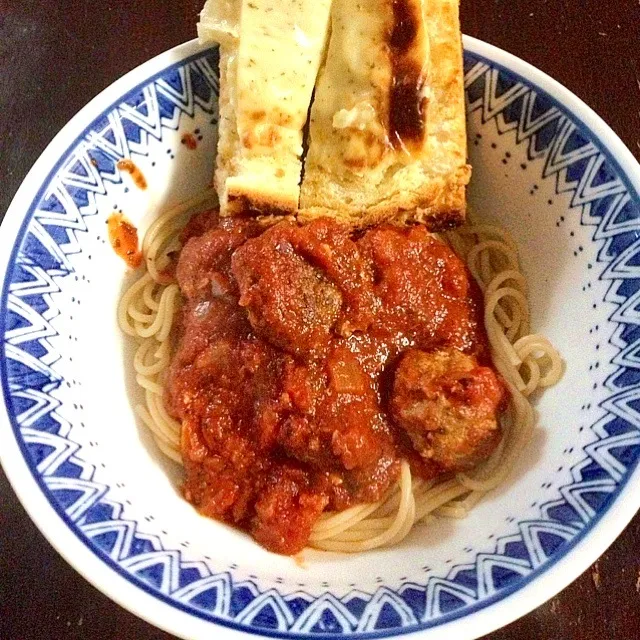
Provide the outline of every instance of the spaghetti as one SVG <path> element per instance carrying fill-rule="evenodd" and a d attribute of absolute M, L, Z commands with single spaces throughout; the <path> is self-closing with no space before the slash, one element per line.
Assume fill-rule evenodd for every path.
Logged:
<path fill-rule="evenodd" d="M 501 484 L 509 474 L 534 427 L 534 412 L 528 398 L 535 392 L 555 384 L 562 377 L 563 365 L 559 354 L 544 336 L 531 333 L 527 283 L 520 270 L 516 243 L 504 229 L 488 225 L 468 225 L 442 237 L 465 262 L 484 293 L 484 319 L 494 365 L 501 374 L 510 392 L 510 402 L 502 424 L 504 435 L 500 444 L 489 460 L 472 473 L 461 473 L 444 480 L 425 481 L 412 476 L 408 462 L 403 462 L 397 485 L 380 502 L 355 506 L 341 512 L 323 514 L 314 527 L 309 541 L 311 546 L 327 551 L 358 552 L 396 544 L 404 538 L 415 524 L 433 517 L 464 518 L 486 493 Z M 149 229 L 142 244 L 145 272 L 122 297 L 118 310 L 118 319 L 123 332 L 139 342 L 133 361 L 137 382 L 144 391 L 146 402 L 136 407 L 136 412 L 151 431 L 160 450 L 173 460 L 181 464 L 180 443 L 181 425 L 167 413 L 163 401 L 164 380 L 171 358 L 171 330 L 174 317 L 180 303 L 180 292 L 176 283 L 166 283 L 164 272 L 170 261 L 170 254 L 179 249 L 178 234 L 190 214 L 215 202 L 215 194 L 210 191 L 164 213 Z"/>

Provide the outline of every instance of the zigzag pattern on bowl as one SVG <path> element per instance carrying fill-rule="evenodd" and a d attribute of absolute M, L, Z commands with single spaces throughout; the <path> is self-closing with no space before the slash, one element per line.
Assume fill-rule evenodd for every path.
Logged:
<path fill-rule="evenodd" d="M 109 499 L 109 487 L 99 482 L 95 468 L 83 461 L 81 447 L 68 438 L 72 427 L 59 413 L 59 401 L 50 394 L 63 382 L 54 365 L 59 358 L 49 340 L 55 333 L 50 321 L 57 316 L 58 278 L 74 273 L 68 256 L 81 251 L 85 217 L 97 214 L 96 196 L 108 193 L 109 183 L 120 182 L 116 161 L 133 153 L 145 153 L 148 135 L 161 140 L 164 131 L 178 129 L 179 119 L 192 117 L 196 108 L 214 114 L 218 88 L 216 51 L 209 51 L 192 60 L 169 68 L 153 81 L 129 94 L 123 102 L 95 121 L 52 176 L 40 201 L 32 204 L 29 223 L 5 284 L 3 299 L 6 310 L 1 377 L 8 393 L 10 416 L 27 461 L 53 506 L 83 541 L 121 573 L 154 594 L 201 617 L 263 633 L 362 634 L 385 635 L 403 629 L 430 626 L 485 605 L 517 589 L 524 580 L 559 557 L 606 510 L 640 456 L 640 239 L 636 239 L 640 215 L 637 204 L 614 166 L 590 136 L 546 96 L 509 73 L 467 53 L 465 62 L 468 111 L 480 111 L 483 122 L 494 121 L 500 134 L 515 133 L 517 143 L 527 145 L 530 159 L 542 159 L 541 180 L 554 180 L 557 193 L 571 193 L 571 207 L 584 225 L 592 226 L 603 278 L 610 283 L 607 300 L 617 305 L 610 322 L 615 323 L 616 373 L 606 382 L 610 395 L 602 406 L 608 415 L 592 427 L 598 440 L 584 449 L 584 460 L 572 469 L 572 482 L 561 488 L 556 498 L 541 507 L 538 519 L 513 523 L 513 534 L 498 540 L 493 553 L 479 553 L 471 563 L 452 568 L 446 576 L 432 576 L 422 584 L 406 583 L 396 591 L 383 586 L 373 593 L 354 591 L 343 597 L 262 588 L 253 581 L 236 581 L 231 572 L 214 573 L 205 563 L 184 561 L 179 550 L 164 548 L 160 537 L 144 533 L 145 523 L 123 519 L 123 506 Z"/>

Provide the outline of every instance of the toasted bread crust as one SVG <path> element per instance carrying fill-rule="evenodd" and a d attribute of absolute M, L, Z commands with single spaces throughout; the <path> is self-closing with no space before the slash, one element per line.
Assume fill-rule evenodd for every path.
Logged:
<path fill-rule="evenodd" d="M 237 190 L 227 189 L 227 203 L 225 215 L 230 216 L 276 216 L 280 217 L 284 216 L 291 215 L 297 210 L 297 198 L 293 197 L 286 198 L 288 194 L 273 192 L 270 193 L 263 189 L 253 190 L 247 187 Z"/>
<path fill-rule="evenodd" d="M 470 167 L 466 165 L 461 168 L 459 177 L 448 176 L 441 181 L 432 183 L 426 186 L 417 194 L 406 194 L 407 198 L 403 203 L 397 199 L 391 203 L 379 202 L 365 210 L 353 208 L 342 208 L 314 207 L 299 210 L 297 217 L 301 222 L 307 222 L 317 217 L 328 216 L 357 228 L 364 228 L 385 222 L 391 222 L 397 224 L 405 224 L 422 223 L 432 232 L 449 230 L 464 223 L 466 215 L 466 189 L 470 176 Z"/>

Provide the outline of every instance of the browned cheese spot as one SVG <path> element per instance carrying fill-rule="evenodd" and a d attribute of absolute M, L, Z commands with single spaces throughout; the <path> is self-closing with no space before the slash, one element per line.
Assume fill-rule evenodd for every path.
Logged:
<path fill-rule="evenodd" d="M 389 37 L 389 45 L 392 68 L 389 111 L 389 139 L 395 148 L 405 148 L 411 151 L 418 150 L 422 147 L 426 131 L 425 116 L 427 101 L 422 95 L 423 73 L 422 65 L 412 56 L 412 49 L 419 44 L 418 40 L 421 18 L 419 5 L 413 0 L 393 0 L 393 24 Z"/>

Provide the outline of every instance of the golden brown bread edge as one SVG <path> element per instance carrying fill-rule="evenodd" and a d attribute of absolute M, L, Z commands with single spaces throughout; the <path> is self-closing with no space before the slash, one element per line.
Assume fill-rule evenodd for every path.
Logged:
<path fill-rule="evenodd" d="M 383 2 L 394 7 L 393 18 L 398 19 L 397 6 L 404 3 L 407 11 L 421 9 L 429 61 L 425 60 L 426 126 L 424 144 L 418 152 L 412 151 L 408 163 L 403 150 L 387 149 L 388 157 L 378 181 L 370 179 L 380 167 L 354 172 L 322 162 L 322 154 L 314 147 L 321 136 L 314 135 L 314 111 L 316 104 L 312 107 L 309 148 L 306 161 L 298 219 L 304 222 L 320 216 L 329 216 L 357 227 L 364 227 L 387 221 L 397 223 L 422 223 L 434 231 L 452 228 L 464 222 L 466 210 L 466 187 L 471 177 L 471 169 L 466 160 L 467 153 L 462 48 L 458 0 L 365 0 L 364 4 Z M 339 41 L 334 20 L 328 54 L 345 44 Z M 334 0 L 333 16 L 340 10 L 340 3 L 348 3 L 353 7 L 349 0 Z M 327 69 L 325 65 L 316 88 L 316 101 Z M 417 55 L 425 51 L 425 43 L 416 38 L 412 46 L 422 46 Z M 326 136 L 319 144 L 331 144 L 332 135 Z M 397 76 L 389 82 L 399 82 Z M 395 70 L 390 63 L 391 74 Z M 406 30 L 406 22 L 401 27 Z"/>

